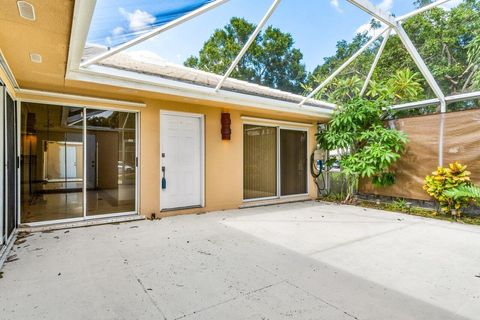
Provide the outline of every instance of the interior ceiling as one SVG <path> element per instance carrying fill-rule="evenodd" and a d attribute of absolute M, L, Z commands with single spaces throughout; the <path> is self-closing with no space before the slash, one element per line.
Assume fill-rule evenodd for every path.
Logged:
<path fill-rule="evenodd" d="M 19 16 L 16 0 L 3 0 L 0 12 L 0 47 L 19 85 L 23 89 L 41 90 L 74 94 L 90 95 L 100 97 L 130 100 L 139 100 L 140 93 L 135 90 L 117 88 L 113 94 L 113 88 L 106 90 L 105 86 L 92 85 L 81 82 L 65 80 L 65 75 L 74 4 L 74 0 L 28 0 L 34 6 L 37 20 L 33 21 L 26 20 Z M 30 53 L 39 53 L 42 57 L 42 63 L 35 63 L 30 60 Z"/>
<path fill-rule="evenodd" d="M 219 107 L 227 107 L 219 102 L 206 101 L 131 89 L 70 80 L 65 80 L 66 67 L 68 55 L 69 43 L 74 7 L 74 0 L 28 0 L 35 7 L 36 21 L 30 21 L 20 17 L 16 0 L 2 0 L 0 15 L 0 47 L 20 88 L 88 96 L 137 102 L 144 102 L 155 99 L 184 102 Z M 42 57 L 42 63 L 35 63 L 30 60 L 30 53 L 39 53 Z M 288 112 L 270 111 L 264 111 L 268 114 L 289 114 Z M 243 110 L 257 110 L 253 108 L 237 107 Z M 318 117 L 306 117 L 313 119 L 318 119 Z M 229 108 L 237 108 L 232 104 Z"/>

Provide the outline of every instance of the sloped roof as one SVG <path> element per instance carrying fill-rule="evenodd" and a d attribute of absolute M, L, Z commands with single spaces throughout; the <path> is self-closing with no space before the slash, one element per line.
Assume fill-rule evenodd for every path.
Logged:
<path fill-rule="evenodd" d="M 202 86 L 212 88 L 212 92 L 223 76 L 212 73 L 194 69 L 171 63 L 163 60 L 155 59 L 136 58 L 134 54 L 127 52 L 120 52 L 99 62 L 98 65 L 128 71 L 144 74 L 148 75 Z M 230 91 L 240 93 L 294 103 L 299 103 L 305 98 L 303 96 L 263 86 L 231 78 L 227 78 L 221 90 Z M 86 46 L 84 53 L 84 59 L 94 56 L 106 51 L 106 47 L 94 46 Z M 336 106 L 321 101 L 317 101 L 312 99 L 305 105 L 324 109 L 333 110 Z"/>

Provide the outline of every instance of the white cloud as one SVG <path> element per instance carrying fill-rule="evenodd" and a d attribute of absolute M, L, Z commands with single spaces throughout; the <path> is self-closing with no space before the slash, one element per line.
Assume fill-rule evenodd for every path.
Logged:
<path fill-rule="evenodd" d="M 380 28 L 372 28 L 371 23 L 370 21 L 369 21 L 356 29 L 355 34 L 367 32 L 367 34 L 371 37 L 378 35 L 385 26 L 382 22 Z M 391 13 L 393 7 L 394 1 L 395 0 L 383 0 L 379 3 L 375 5 L 381 10 L 385 12 Z"/>
<path fill-rule="evenodd" d="M 451 0 L 442 5 L 440 5 L 440 7 L 448 11 L 449 10 L 456 7 L 462 3 L 462 0 Z"/>
<path fill-rule="evenodd" d="M 334 7 L 337 11 L 342 12 L 343 12 L 341 8 L 340 7 L 339 0 L 330 0 L 330 5 Z"/>
<path fill-rule="evenodd" d="M 394 1 L 392 0 L 382 0 L 382 2 L 377 5 L 380 9 L 386 12 L 387 12 L 391 13 L 393 6 Z"/>
<path fill-rule="evenodd" d="M 115 28 L 112 31 L 112 35 L 117 36 L 123 34 L 125 30 L 124 29 L 124 28 L 119 26 Z"/>
<path fill-rule="evenodd" d="M 154 16 L 147 12 L 139 9 L 137 9 L 133 12 L 129 12 L 122 8 L 119 8 L 120 13 L 124 16 L 127 20 L 129 24 L 129 30 L 134 32 L 142 30 L 149 25 L 154 23 L 156 19 Z"/>
<path fill-rule="evenodd" d="M 362 25 L 356 29 L 355 34 L 367 32 L 367 34 L 371 37 L 373 37 L 377 35 L 382 31 L 385 26 L 382 22 L 382 26 L 379 28 L 372 28 L 371 23 L 369 22 Z"/>

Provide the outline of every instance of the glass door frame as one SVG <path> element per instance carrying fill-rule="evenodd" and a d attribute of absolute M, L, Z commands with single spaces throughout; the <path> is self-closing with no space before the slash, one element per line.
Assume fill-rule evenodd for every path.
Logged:
<path fill-rule="evenodd" d="M 6 196 L 5 189 L 5 172 L 6 172 L 4 160 L 5 152 L 5 143 L 4 136 L 5 124 L 4 111 L 6 103 L 6 88 L 2 82 L 0 82 L 0 166 L 2 173 L 0 176 L 0 206 L 1 210 L 0 223 L 0 249 L 9 242 L 5 239 L 7 222 L 5 221 L 6 213 L 6 207 L 5 196 Z"/>
<path fill-rule="evenodd" d="M 296 127 L 295 123 L 281 123 L 285 121 L 278 121 L 266 119 L 251 120 L 244 119 L 242 125 L 242 137 L 243 135 L 244 125 L 255 125 L 272 128 L 276 128 L 276 144 L 277 142 L 276 155 L 276 194 L 275 196 L 247 199 L 243 198 L 242 201 L 246 203 L 265 200 L 270 200 L 306 196 L 309 194 L 310 185 L 309 172 L 310 163 L 309 150 L 310 138 L 308 133 L 309 131 L 309 127 L 314 126 L 309 124 L 298 124 Z M 307 144 L 305 157 L 307 162 L 306 179 L 306 193 L 287 195 L 281 195 L 281 147 L 280 136 L 281 130 L 288 130 L 306 132 L 307 139 L 306 144 Z M 242 173 L 244 169 L 244 164 L 242 160 Z M 244 148 L 244 143 L 242 140 L 242 148 Z M 242 179 L 242 192 L 243 190 L 243 177 Z M 249 118 L 248 116 L 243 118 Z"/>
<path fill-rule="evenodd" d="M 20 187 L 19 182 L 20 180 L 19 175 L 20 169 L 18 163 L 19 159 L 18 157 L 19 151 L 18 147 L 20 139 L 18 135 L 19 129 L 18 127 L 19 103 L 4 84 L 0 81 L 0 97 L 2 102 L 0 104 L 1 109 L 0 114 L 0 119 L 1 123 L 0 128 L 1 133 L 0 137 L 2 141 L 0 145 L 1 149 L 1 155 L 2 159 L 0 162 L 2 170 L 2 177 L 0 180 L 1 186 L 0 191 L 2 194 L 0 202 L 2 210 L 2 216 L 0 219 L 0 225 L 1 229 L 0 234 L 1 239 L 0 244 L 0 249 L 1 247 L 10 243 L 16 233 L 15 231 L 18 227 L 19 223 L 19 202 L 20 204 L 19 193 Z M 18 126 L 15 128 L 13 146 L 15 147 L 14 162 L 15 174 L 14 179 L 15 185 L 14 190 L 10 190 L 9 186 L 8 163 L 7 159 L 10 154 L 11 150 L 8 149 L 8 136 L 7 131 L 8 129 L 7 120 L 8 122 L 7 107 L 8 109 L 7 96 L 13 101 L 15 123 Z M 9 233 L 9 198 L 11 193 L 14 193 L 14 211 L 13 216 L 15 221 L 13 228 Z"/>
<path fill-rule="evenodd" d="M 30 226 L 38 226 L 76 222 L 125 216 L 135 215 L 139 215 L 140 179 L 140 111 L 132 109 L 99 106 L 74 103 L 63 103 L 46 100 L 28 99 L 18 99 L 17 102 L 17 157 L 20 157 L 21 139 L 21 118 L 22 102 L 45 104 L 51 105 L 82 108 L 82 115 L 83 159 L 83 178 L 82 190 L 83 196 L 83 217 L 71 218 L 24 223 Z M 93 110 L 113 111 L 130 113 L 135 114 L 135 125 L 136 129 L 135 136 L 136 141 L 135 150 L 135 157 L 136 161 L 135 166 L 135 211 L 93 215 L 87 215 L 87 168 L 86 164 L 87 158 L 86 148 L 87 130 L 87 120 L 86 113 L 87 109 Z M 18 218 L 19 224 L 23 223 L 21 219 L 21 176 L 21 166 L 18 166 L 17 182 L 18 188 L 17 192 L 18 196 Z"/>
<path fill-rule="evenodd" d="M 306 150 L 305 154 L 306 164 L 306 168 L 305 172 L 306 178 L 306 186 L 305 184 L 306 192 L 304 193 L 293 194 L 287 195 L 281 195 L 281 153 L 280 155 L 281 149 L 281 141 L 278 142 L 279 147 L 278 158 L 278 168 L 277 179 L 279 179 L 277 192 L 278 198 L 287 198 L 303 196 L 307 196 L 309 193 L 310 184 L 309 173 L 310 164 L 309 149 L 309 142 L 308 128 L 289 127 L 283 126 L 278 127 L 278 135 L 277 139 L 280 140 L 281 130 L 298 131 L 306 133 Z"/>

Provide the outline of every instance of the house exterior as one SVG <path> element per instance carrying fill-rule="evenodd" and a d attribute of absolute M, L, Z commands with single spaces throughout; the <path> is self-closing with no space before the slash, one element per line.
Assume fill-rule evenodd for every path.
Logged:
<path fill-rule="evenodd" d="M 3 215 L 0 220 L 0 238 L 3 246 L 7 244 L 17 226 L 38 226 L 98 219 L 136 216 L 155 217 L 236 208 L 261 201 L 316 198 L 316 189 L 309 173 L 310 155 L 316 148 L 315 135 L 318 123 L 326 122 L 334 106 L 315 101 L 308 105 L 298 106 L 304 97 L 228 78 L 220 91 L 213 90 L 220 76 L 173 65 L 139 61 L 122 52 L 88 68 L 78 68 L 83 54 L 99 53 L 97 48 L 84 48 L 89 19 L 93 11 L 92 1 L 28 1 L 34 8 L 35 19 L 23 18 L 16 0 L 3 2 L 0 12 L 1 84 L 1 138 L 2 165 L 5 169 L 1 182 Z"/>

